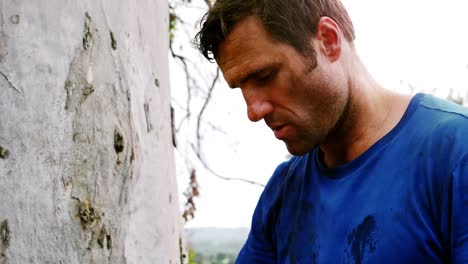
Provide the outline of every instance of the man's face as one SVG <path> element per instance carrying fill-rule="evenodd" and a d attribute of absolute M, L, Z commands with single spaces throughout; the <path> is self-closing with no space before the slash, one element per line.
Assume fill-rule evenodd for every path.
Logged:
<path fill-rule="evenodd" d="M 276 137 L 286 143 L 289 152 L 294 155 L 303 155 L 319 144 L 324 143 L 328 136 L 337 125 L 345 112 L 348 99 L 348 87 L 344 73 L 338 65 L 333 65 L 321 51 L 321 42 L 315 39 L 311 40 L 310 44 L 317 53 L 317 58 L 306 57 L 291 46 L 274 40 L 265 30 L 260 20 L 256 17 L 252 16 L 238 23 L 219 47 L 217 62 L 226 80 L 231 87 L 240 87 L 247 105 L 248 118 L 255 122 L 264 119 L 266 123 L 273 131 Z"/>

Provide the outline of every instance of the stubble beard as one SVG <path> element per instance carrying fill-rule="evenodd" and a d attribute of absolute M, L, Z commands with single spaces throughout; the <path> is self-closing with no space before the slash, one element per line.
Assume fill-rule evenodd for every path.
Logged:
<path fill-rule="evenodd" d="M 316 127 L 309 127 L 307 128 L 303 128 L 302 131 L 298 131 L 298 132 L 294 139 L 287 140 L 283 140 L 286 146 L 288 151 L 291 155 L 300 156 L 305 154 L 311 151 L 320 144 L 326 140 L 326 135 L 320 128 Z"/>
<path fill-rule="evenodd" d="M 334 105 L 330 110 L 324 107 L 323 111 L 318 111 L 319 112 L 329 112 L 324 115 L 329 115 L 330 118 L 325 120 L 322 124 L 318 124 L 312 120 L 304 120 L 307 125 L 301 129 L 296 124 L 295 128 L 297 133 L 295 138 L 288 140 L 283 140 L 289 153 L 296 156 L 303 155 L 313 150 L 314 148 L 331 140 L 343 129 L 343 125 L 347 118 L 349 110 L 349 94 L 347 90 L 337 91 L 336 97 L 341 101 L 337 102 L 336 103 L 335 98 L 331 98 L 323 105 Z M 312 73 L 318 66 L 318 62 L 316 57 L 309 56 L 305 56 L 306 61 L 308 66 L 306 70 L 308 74 Z M 321 118 L 317 116 L 316 120 L 320 120 Z M 310 112 L 317 112 L 317 110 Z"/>

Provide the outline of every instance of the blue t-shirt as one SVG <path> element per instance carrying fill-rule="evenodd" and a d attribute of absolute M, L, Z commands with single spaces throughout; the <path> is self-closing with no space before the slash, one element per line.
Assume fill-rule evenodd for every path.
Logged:
<path fill-rule="evenodd" d="M 261 196 L 253 216 L 251 232 L 235 263 L 380 263 L 468 263 L 468 109 L 429 95 L 418 94 L 412 100 L 399 124 L 359 157 L 347 164 L 334 168 L 326 168 L 322 163 L 320 149 L 316 148 L 306 155 L 296 157 L 278 166 Z"/>

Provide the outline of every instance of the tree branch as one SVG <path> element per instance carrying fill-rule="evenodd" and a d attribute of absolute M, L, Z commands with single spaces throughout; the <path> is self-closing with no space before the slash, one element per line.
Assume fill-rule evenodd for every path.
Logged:
<path fill-rule="evenodd" d="M 196 137 L 197 135 L 197 150 L 200 151 L 200 144 L 201 138 L 200 133 L 200 129 L 202 117 L 207 106 L 210 101 L 212 92 L 213 91 L 217 81 L 219 77 L 219 68 L 217 68 L 215 76 L 209 89 L 203 105 L 198 115 L 197 120 Z"/>
<path fill-rule="evenodd" d="M 196 150 L 194 145 L 192 143 L 192 148 L 195 153 L 197 157 L 205 168 L 208 171 L 213 175 L 223 180 L 230 181 L 238 181 L 245 182 L 250 184 L 255 185 L 262 187 L 265 187 L 265 185 L 261 183 L 246 179 L 242 178 L 234 177 L 224 177 L 217 173 L 212 169 L 210 167 L 207 163 L 201 156 L 200 152 L 199 152 Z"/>
<path fill-rule="evenodd" d="M 187 87 L 187 95 L 186 110 L 186 114 L 182 120 L 183 121 L 186 119 L 190 118 L 191 110 L 190 111 L 191 97 L 191 80 L 186 59 L 185 57 L 175 53 L 172 46 L 171 42 L 170 49 L 170 50 L 172 57 L 177 59 L 182 63 L 185 74 L 186 83 Z M 179 126 L 180 127 L 181 123 Z"/>
<path fill-rule="evenodd" d="M 213 8 L 212 7 L 211 1 L 209 0 L 204 0 L 204 1 L 209 9 Z"/>

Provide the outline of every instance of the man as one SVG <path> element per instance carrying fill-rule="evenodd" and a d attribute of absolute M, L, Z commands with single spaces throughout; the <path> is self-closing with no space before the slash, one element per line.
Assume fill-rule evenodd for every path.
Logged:
<path fill-rule="evenodd" d="M 237 259 L 237 263 L 468 263 L 468 110 L 460 106 L 423 94 L 412 97 L 396 94 L 381 87 L 367 72 L 354 48 L 354 28 L 346 11 L 338 0 L 218 0 L 203 18 L 202 27 L 196 38 L 199 49 L 209 59 L 215 59 L 231 88 L 240 87 L 247 105 L 249 119 L 255 122 L 263 119 L 277 138 L 285 142 L 289 152 L 295 156 L 289 161 L 279 165 L 265 188 L 254 213 L 250 234 Z"/>

